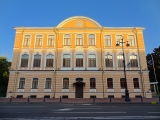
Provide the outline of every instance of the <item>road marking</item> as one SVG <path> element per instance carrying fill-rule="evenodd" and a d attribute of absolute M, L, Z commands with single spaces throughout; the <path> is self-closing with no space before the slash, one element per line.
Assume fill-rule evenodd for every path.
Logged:
<path fill-rule="evenodd" d="M 45 106 L 0 106 L 1 107 L 47 107 Z"/>
<path fill-rule="evenodd" d="M 19 113 L 30 113 L 28 112 L 16 112 Z"/>
<path fill-rule="evenodd" d="M 150 113 L 160 113 L 160 112 L 147 112 Z"/>
<path fill-rule="evenodd" d="M 128 113 L 126 112 L 50 112 L 53 113 Z"/>
<path fill-rule="evenodd" d="M 71 108 L 66 108 L 64 109 L 59 109 L 54 111 L 68 111 L 73 109 Z"/>

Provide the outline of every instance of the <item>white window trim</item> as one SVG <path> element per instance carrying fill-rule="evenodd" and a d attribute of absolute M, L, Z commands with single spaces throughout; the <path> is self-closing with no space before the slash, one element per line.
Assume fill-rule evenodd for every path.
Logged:
<path fill-rule="evenodd" d="M 64 89 L 63 86 L 63 80 L 64 78 L 68 78 L 69 80 L 69 84 L 68 91 L 70 87 L 70 78 L 68 77 L 63 77 L 62 80 L 62 91 Z M 65 90 L 66 90 L 66 89 L 65 88 Z"/>
<path fill-rule="evenodd" d="M 75 34 L 75 44 L 77 46 L 84 46 L 84 35 L 82 33 L 78 33 L 78 34 Z M 77 35 L 79 35 L 79 34 L 82 35 L 82 45 L 77 45 L 76 42 L 77 44 L 76 38 L 77 40 Z"/>
<path fill-rule="evenodd" d="M 17 86 L 18 88 L 16 89 L 19 89 L 19 86 L 20 78 L 25 78 L 25 82 L 23 90 L 24 89 L 25 89 L 26 82 L 26 78 L 24 77 L 20 77 L 18 80 Z"/>
<path fill-rule="evenodd" d="M 36 53 L 38 52 L 34 52 L 32 55 L 32 59 L 31 70 L 34 68 L 40 68 L 41 71 L 42 68 L 42 60 L 43 54 L 40 52 Z M 34 57 L 34 55 L 38 55 L 36 54 L 41 55 L 41 60 L 40 67 L 33 67 Z"/>
<path fill-rule="evenodd" d="M 44 70 L 46 70 L 46 63 L 47 55 L 53 55 L 54 56 L 53 60 L 54 58 L 53 67 L 49 67 L 49 68 L 53 68 L 54 71 L 55 61 L 55 53 L 54 52 L 50 53 L 52 52 L 46 52 L 44 58 Z M 48 67 L 47 66 L 47 68 L 48 68 Z"/>
<path fill-rule="evenodd" d="M 104 34 L 103 40 L 104 42 L 104 47 L 112 47 L 112 39 L 112 35 L 110 34 Z M 105 36 L 108 35 L 110 36 L 111 44 L 110 42 L 111 45 L 109 46 L 105 46 Z"/>
<path fill-rule="evenodd" d="M 61 55 L 61 70 L 72 70 L 72 53 L 70 52 L 63 52 Z M 65 54 L 69 54 L 70 56 L 70 67 L 63 67 L 63 55 Z"/>
<path fill-rule="evenodd" d="M 55 36 L 56 38 L 55 34 L 48 34 L 47 37 L 47 42 L 46 47 L 50 47 L 48 45 L 48 41 L 49 35 L 53 35 L 54 37 L 54 45 L 52 46 L 55 46 Z"/>
<path fill-rule="evenodd" d="M 74 55 L 74 70 L 85 70 L 85 53 L 81 52 L 75 52 Z M 83 56 L 83 67 L 76 67 L 76 55 L 78 54 L 82 54 Z"/>
<path fill-rule="evenodd" d="M 108 52 L 105 52 L 104 55 L 104 68 L 102 69 L 106 70 L 106 68 L 114 68 L 115 67 L 114 58 L 114 53 L 110 51 L 109 51 L 110 54 L 109 55 L 112 55 L 113 67 L 106 67 L 105 60 L 105 56 L 109 54 L 108 53 Z"/>
<path fill-rule="evenodd" d="M 89 80 L 89 88 L 90 90 L 94 90 L 95 89 L 96 91 L 97 87 L 97 81 L 96 77 L 90 77 Z M 90 82 L 90 78 L 95 78 L 95 88 L 91 89 Z"/>
<path fill-rule="evenodd" d="M 65 33 L 64 35 L 63 33 L 63 46 L 71 46 L 72 44 L 72 34 L 70 33 Z M 64 41 L 65 36 L 64 38 L 65 34 L 66 35 L 69 34 L 70 36 L 70 45 L 64 45 L 65 42 Z"/>
<path fill-rule="evenodd" d="M 24 41 L 25 35 L 30 35 L 30 42 L 28 47 L 30 48 L 31 44 L 31 42 L 32 34 L 24 34 L 23 37 L 22 48 L 24 47 L 23 44 L 24 46 Z"/>
<path fill-rule="evenodd" d="M 37 89 L 34 90 L 37 90 L 38 89 L 39 83 L 39 78 L 38 77 L 34 77 L 34 78 L 38 78 L 38 82 Z M 31 89 L 33 89 L 32 86 L 33 82 L 33 78 L 32 77 L 31 84 Z"/>
<path fill-rule="evenodd" d="M 42 45 L 37 47 L 41 47 L 42 48 L 43 47 L 43 43 L 44 35 L 42 34 L 35 34 L 35 39 L 34 44 L 34 48 L 38 46 L 36 46 L 36 41 L 37 35 L 42 35 Z"/>
<path fill-rule="evenodd" d="M 98 54 L 95 52 L 88 52 L 87 55 L 87 70 L 98 70 Z M 96 56 L 96 67 L 89 67 L 89 61 L 88 61 L 90 53 L 91 54 L 97 55 Z"/>
<path fill-rule="evenodd" d="M 30 60 L 30 56 L 31 56 L 29 52 L 27 51 L 28 52 L 24 52 L 20 53 L 19 62 L 19 66 L 18 64 L 19 68 L 27 68 L 27 70 L 29 70 Z M 25 54 L 29 55 L 28 60 L 28 67 L 21 67 L 21 61 L 22 55 L 24 55 Z"/>
<path fill-rule="evenodd" d="M 118 67 L 118 60 L 117 56 L 121 54 L 119 53 L 121 52 L 123 57 L 123 51 L 119 51 L 119 52 L 116 53 L 116 58 L 117 70 L 120 68 L 124 68 L 122 67 Z M 126 53 L 124 51 L 125 58 L 125 64 L 128 63 Z"/>
<path fill-rule="evenodd" d="M 108 88 L 108 86 L 107 79 L 110 78 L 111 78 L 111 77 L 107 77 L 106 80 L 107 86 L 106 85 L 107 89 L 111 89 L 112 88 Z M 112 90 L 113 88 L 114 90 L 114 79 L 112 78 L 113 86 Z"/>
<path fill-rule="evenodd" d="M 87 34 L 87 46 L 96 46 L 96 34 L 95 33 L 89 33 L 91 34 Z M 89 35 L 93 35 L 92 34 L 95 36 L 95 45 L 89 45 Z"/>
<path fill-rule="evenodd" d="M 133 34 L 128 34 L 127 37 L 127 41 L 129 41 L 129 35 L 133 35 L 134 36 L 134 40 L 135 44 L 134 46 L 129 46 L 132 47 L 137 47 L 137 43 L 136 36 Z"/>
<path fill-rule="evenodd" d="M 130 61 L 130 56 L 134 54 L 131 54 L 134 52 L 137 57 L 137 59 L 138 67 L 130 67 L 132 66 L 128 67 L 130 70 L 131 70 L 135 68 L 139 68 L 140 70 L 140 67 L 138 66 L 140 66 L 138 53 L 133 51 L 130 51 L 129 54 L 129 63 Z"/>
<path fill-rule="evenodd" d="M 51 88 L 49 89 L 52 89 L 52 77 L 46 77 L 44 81 L 44 89 L 47 89 L 45 88 L 46 84 L 46 80 L 47 78 L 51 78 Z"/>
<path fill-rule="evenodd" d="M 140 80 L 138 77 L 134 77 L 134 78 L 132 78 L 133 88 L 137 90 L 137 89 L 141 89 L 141 85 Z M 140 88 L 134 88 L 134 83 L 133 79 L 135 78 L 137 78 L 138 79 L 139 87 Z"/>

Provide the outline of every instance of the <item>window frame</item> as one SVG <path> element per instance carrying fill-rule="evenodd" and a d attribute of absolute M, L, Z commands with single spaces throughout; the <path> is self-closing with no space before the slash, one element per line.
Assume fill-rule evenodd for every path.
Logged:
<path fill-rule="evenodd" d="M 116 40 L 116 44 L 118 40 L 120 42 L 121 40 L 122 39 L 117 40 L 117 36 L 119 36 L 123 37 L 123 35 L 121 34 L 116 34 L 115 38 Z M 123 43 L 119 43 L 119 46 L 122 46 L 122 44 Z M 123 41 L 124 43 L 124 38 Z"/>
<path fill-rule="evenodd" d="M 54 57 L 55 58 L 54 54 L 46 54 L 45 57 L 46 57 L 45 60 L 45 67 L 47 68 L 54 67 L 54 61 L 55 63 L 54 59 L 55 61 Z M 51 55 L 53 56 L 53 63 L 52 61 L 53 65 L 51 66 L 47 66 L 47 56 L 48 56 Z"/>
<path fill-rule="evenodd" d="M 69 89 L 69 80 L 70 82 L 69 78 L 63 78 L 62 81 L 63 84 L 61 85 L 63 85 L 62 88 L 63 89 Z M 67 85 L 64 86 L 64 80 L 67 79 L 68 81 L 68 87 L 66 87 Z"/>
<path fill-rule="evenodd" d="M 47 46 L 50 47 L 55 46 L 55 35 L 53 34 L 48 34 L 47 37 Z M 49 36 L 54 36 L 52 41 L 53 45 L 49 45 Z"/>
<path fill-rule="evenodd" d="M 133 83 L 134 89 L 140 89 L 140 83 L 138 78 L 133 78 Z M 134 79 L 137 79 L 138 87 L 136 87 L 137 83 L 135 86 L 135 82 Z"/>
<path fill-rule="evenodd" d="M 131 47 L 137 46 L 136 45 L 136 39 L 135 35 L 130 34 L 126 36 L 128 37 L 127 38 Z M 133 46 L 131 42 L 130 44 L 130 41 L 129 36 L 133 36 L 134 38 L 134 44 Z M 133 40 L 132 39 L 132 41 L 133 41 Z"/>
<path fill-rule="evenodd" d="M 35 37 L 35 42 L 34 46 L 37 47 L 42 47 L 43 45 L 43 34 L 36 34 Z M 37 45 L 37 36 L 40 35 L 42 36 L 41 40 L 42 38 L 41 45 Z"/>
<path fill-rule="evenodd" d="M 93 68 L 97 67 L 97 54 L 91 53 L 89 54 L 88 55 L 88 61 L 87 59 L 88 63 L 88 67 Z M 91 66 L 91 64 L 89 59 L 93 59 L 94 58 L 89 58 L 90 55 L 95 55 L 95 66 Z M 92 62 L 93 62 L 93 61 L 92 60 Z"/>
<path fill-rule="evenodd" d="M 32 35 L 30 34 L 24 34 L 23 37 L 23 42 L 22 46 L 25 47 L 29 47 L 31 43 L 31 39 Z M 29 44 L 28 45 L 24 45 L 25 41 L 25 36 L 26 36 L 29 35 L 30 36 L 29 40 Z"/>
<path fill-rule="evenodd" d="M 72 58 L 71 54 L 67 53 L 63 53 L 65 54 L 62 54 L 62 67 L 66 68 L 70 68 L 71 66 L 71 56 Z M 64 55 L 69 55 L 70 56 L 69 60 L 70 58 L 69 62 L 69 66 L 65 66 L 64 63 Z M 66 59 L 67 59 L 67 58 L 66 57 Z M 66 64 L 67 64 L 67 63 L 66 62 Z"/>
<path fill-rule="evenodd" d="M 18 84 L 18 89 L 24 89 L 25 87 L 25 80 L 26 82 L 25 78 L 19 78 L 19 84 L 18 82 L 19 86 Z M 22 80 L 20 79 L 24 79 L 23 81 L 24 83 L 23 82 L 23 87 L 20 87 L 20 83 Z"/>
<path fill-rule="evenodd" d="M 114 89 L 113 78 L 107 78 L 107 89 Z M 108 80 L 111 79 L 113 81 L 111 83 L 111 87 L 109 87 Z"/>
<path fill-rule="evenodd" d="M 90 78 L 90 85 L 90 89 L 96 89 L 96 78 L 93 78 L 94 77 Z M 94 82 L 91 82 L 92 80 L 93 79 Z"/>
<path fill-rule="evenodd" d="M 35 68 L 38 66 L 34 66 L 34 59 L 35 61 L 34 56 L 36 55 L 40 55 L 41 56 L 40 59 L 40 66 L 38 67 L 41 67 L 42 57 L 42 55 L 40 54 L 33 54 L 33 65 L 31 65 Z"/>
<path fill-rule="evenodd" d="M 75 67 L 78 68 L 82 68 L 84 65 L 84 55 L 80 53 L 76 53 L 78 54 L 75 54 Z M 83 66 L 77 66 L 77 59 L 81 59 L 82 65 Z M 77 58 L 77 55 L 82 55 L 82 58 Z"/>
<path fill-rule="evenodd" d="M 121 89 L 126 89 L 126 84 L 125 86 L 126 83 L 125 78 L 120 78 L 120 85 Z M 124 86 L 122 86 L 121 80 L 125 80 L 123 82 Z"/>
<path fill-rule="evenodd" d="M 104 34 L 104 47 L 111 47 L 112 45 L 112 39 L 110 34 Z M 107 44 L 106 46 L 106 41 L 105 36 L 110 36 L 110 45 L 108 45 L 108 41 L 107 39 Z"/>
<path fill-rule="evenodd" d="M 52 87 L 52 78 L 46 78 L 45 83 L 45 89 L 51 89 Z M 46 86 L 48 80 L 49 82 L 49 80 L 46 79 L 50 79 L 50 85 L 48 88 Z"/>
<path fill-rule="evenodd" d="M 139 67 L 138 59 L 138 55 L 132 54 L 129 56 L 130 66 L 132 68 Z M 133 62 L 131 62 L 131 56 L 135 56 L 134 57 L 136 56 L 136 59 L 132 59 L 132 60 L 136 60 L 136 62 L 137 66 L 132 66 L 133 64 L 132 65 Z M 134 63 L 134 64 L 135 64 L 136 63 Z"/>
<path fill-rule="evenodd" d="M 67 33 L 69 34 L 64 34 L 63 37 L 63 46 L 71 46 L 71 38 L 72 38 L 71 34 Z M 68 40 L 69 38 L 65 38 L 65 35 L 69 35 L 70 37 L 70 41 Z M 64 41 L 67 39 L 67 42 Z M 69 45 L 68 42 L 69 41 Z M 65 44 L 66 43 L 68 44 Z"/>
<path fill-rule="evenodd" d="M 83 46 L 84 44 L 84 39 L 83 34 L 79 33 L 80 34 L 76 34 L 75 37 L 76 38 L 75 41 L 75 45 L 78 46 Z M 82 39 L 81 40 L 82 40 L 82 45 L 78 44 L 77 43 L 77 35 L 81 35 L 83 37 L 78 39 Z M 79 41 L 80 44 L 80 40 L 79 40 Z"/>
<path fill-rule="evenodd" d="M 88 46 L 96 46 L 96 34 L 92 33 L 91 34 L 88 34 Z M 94 35 L 94 45 L 93 44 L 90 44 L 90 38 L 89 37 L 90 35 Z M 91 41 L 93 41 L 91 40 Z M 91 43 L 92 43 L 92 42 Z"/>
<path fill-rule="evenodd" d="M 105 67 L 109 68 L 107 67 L 113 67 L 114 60 L 113 59 L 113 55 L 111 54 L 105 54 L 104 58 L 105 66 Z M 106 60 L 108 57 L 106 59 L 106 56 L 111 56 L 112 58 L 112 65 L 111 66 L 107 66 L 106 61 Z M 109 59 L 108 59 L 109 61 L 111 60 Z M 111 63 L 109 62 L 108 62 L 109 64 Z"/>
<path fill-rule="evenodd" d="M 32 80 L 31 89 L 39 89 L 38 88 L 38 78 L 33 78 Z M 37 79 L 36 81 L 37 81 L 36 87 L 35 88 L 33 87 L 33 83 L 34 79 Z"/>
<path fill-rule="evenodd" d="M 29 61 L 29 55 L 27 54 L 21 54 L 20 62 L 21 60 L 20 65 L 20 67 L 23 67 L 28 68 L 29 64 L 28 66 Z M 27 55 L 28 57 L 27 62 L 27 66 L 22 66 L 22 58 L 23 60 L 22 56 L 25 55 Z"/>

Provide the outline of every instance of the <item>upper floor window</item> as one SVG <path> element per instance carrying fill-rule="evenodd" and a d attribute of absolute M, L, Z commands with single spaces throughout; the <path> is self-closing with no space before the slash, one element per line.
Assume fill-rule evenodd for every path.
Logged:
<path fill-rule="evenodd" d="M 54 57 L 55 56 L 50 54 L 46 56 L 46 67 L 53 67 Z"/>
<path fill-rule="evenodd" d="M 105 57 L 105 61 L 106 67 L 113 67 L 113 60 L 112 55 L 106 55 Z"/>
<path fill-rule="evenodd" d="M 94 34 L 90 34 L 89 37 L 89 42 L 88 40 L 89 44 L 90 45 L 94 46 L 95 44 L 95 35 Z"/>
<path fill-rule="evenodd" d="M 109 35 L 105 35 L 104 38 L 104 46 L 111 46 L 111 36 Z"/>
<path fill-rule="evenodd" d="M 133 81 L 134 85 L 134 88 L 139 88 L 139 82 L 138 78 L 134 78 Z"/>
<path fill-rule="evenodd" d="M 126 87 L 125 82 L 125 78 L 121 78 L 120 80 L 121 88 L 124 89 L 125 89 L 125 85 Z"/>
<path fill-rule="evenodd" d="M 76 67 L 83 67 L 83 55 L 81 54 L 77 54 L 76 57 Z"/>
<path fill-rule="evenodd" d="M 42 46 L 42 35 L 37 35 L 36 38 L 36 46 Z"/>
<path fill-rule="evenodd" d="M 32 36 L 28 35 L 25 35 L 24 38 L 23 46 L 29 46 L 30 44 L 30 37 Z"/>
<path fill-rule="evenodd" d="M 116 35 L 116 41 L 121 43 L 118 44 L 121 46 L 122 46 L 122 35 Z"/>
<path fill-rule="evenodd" d="M 83 45 L 83 36 L 81 34 L 77 34 L 79 35 L 76 35 L 76 45 L 80 45 L 78 46 Z"/>
<path fill-rule="evenodd" d="M 96 87 L 96 82 L 95 78 L 90 78 L 90 89 L 95 89 Z"/>
<path fill-rule="evenodd" d="M 33 78 L 32 85 L 32 89 L 37 89 L 38 87 L 38 78 Z"/>
<path fill-rule="evenodd" d="M 48 46 L 54 46 L 54 35 L 49 35 L 48 38 Z"/>
<path fill-rule="evenodd" d="M 128 35 L 128 39 L 130 46 L 135 46 L 135 42 L 134 35 Z"/>
<path fill-rule="evenodd" d="M 63 89 L 69 89 L 69 78 L 63 78 Z"/>
<path fill-rule="evenodd" d="M 135 55 L 131 55 L 130 57 L 130 61 L 131 67 L 138 67 L 137 56 Z"/>
<path fill-rule="evenodd" d="M 123 56 L 122 55 L 118 55 L 117 57 L 118 63 L 118 67 L 123 67 Z"/>
<path fill-rule="evenodd" d="M 23 56 L 22 54 L 21 61 L 21 67 L 28 67 L 28 61 L 29 55 L 25 54 Z"/>
<path fill-rule="evenodd" d="M 34 60 L 33 67 L 40 67 L 41 61 L 41 55 L 37 55 L 39 54 L 35 55 L 34 56 Z"/>
<path fill-rule="evenodd" d="M 111 78 L 107 78 L 107 81 L 108 89 L 113 89 L 113 79 Z"/>
<path fill-rule="evenodd" d="M 47 89 L 51 89 L 51 78 L 46 78 L 46 82 L 45 87 Z"/>
<path fill-rule="evenodd" d="M 70 55 L 68 54 L 64 54 L 63 57 L 63 67 L 70 67 Z"/>
<path fill-rule="evenodd" d="M 91 53 L 88 57 L 88 61 L 89 67 L 96 67 L 96 55 L 92 54 Z"/>
<path fill-rule="evenodd" d="M 19 89 L 24 89 L 25 82 L 25 78 L 20 78 L 19 85 Z"/>
<path fill-rule="evenodd" d="M 71 36 L 69 34 L 65 34 L 64 37 L 64 45 L 68 46 L 69 44 L 70 46 L 71 40 Z"/>

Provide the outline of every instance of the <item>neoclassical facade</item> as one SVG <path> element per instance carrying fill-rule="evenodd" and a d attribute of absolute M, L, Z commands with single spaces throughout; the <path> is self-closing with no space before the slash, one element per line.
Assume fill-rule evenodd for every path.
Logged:
<path fill-rule="evenodd" d="M 125 85 L 123 61 L 123 56 L 122 43 L 120 46 L 116 46 L 117 41 L 121 42 L 122 37 L 125 43 L 124 45 L 125 63 L 127 80 L 127 84 L 131 99 L 142 95 L 147 98 L 151 98 L 150 87 L 147 67 L 143 34 L 144 28 L 138 27 L 104 27 L 102 26 L 94 20 L 90 18 L 82 16 L 74 16 L 76 17 L 71 17 L 63 21 L 57 27 L 15 27 L 16 32 L 14 45 L 12 62 L 7 93 L 7 97 L 13 96 L 19 98 L 25 98 L 29 96 L 32 98 L 40 98 L 44 97 L 51 98 L 58 98 L 62 95 L 62 98 L 109 98 L 107 97 L 121 98 L 125 96 Z M 131 46 L 125 46 L 128 42 Z"/>

